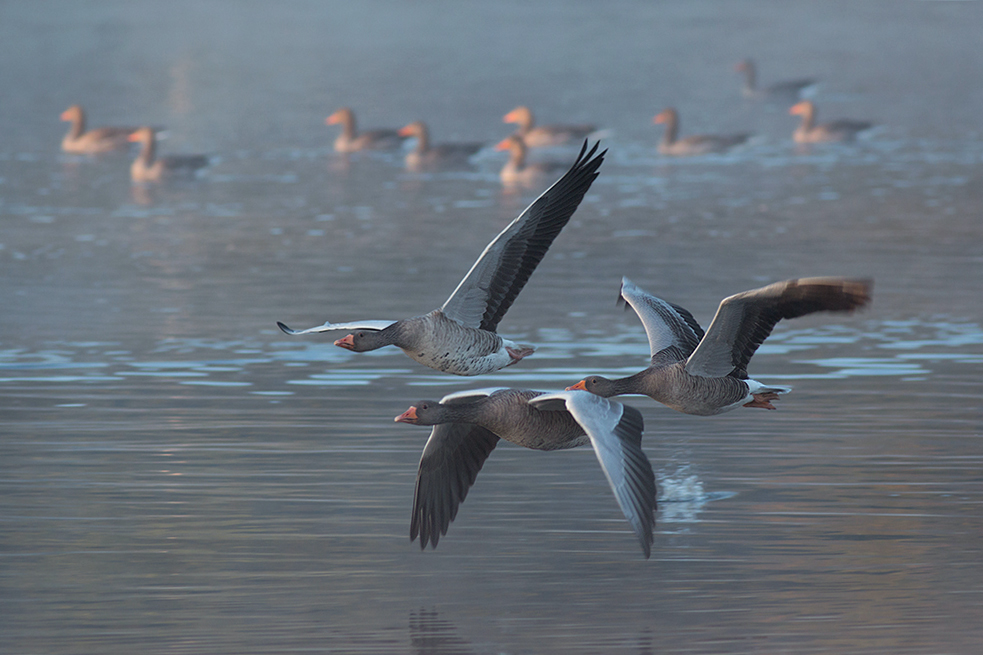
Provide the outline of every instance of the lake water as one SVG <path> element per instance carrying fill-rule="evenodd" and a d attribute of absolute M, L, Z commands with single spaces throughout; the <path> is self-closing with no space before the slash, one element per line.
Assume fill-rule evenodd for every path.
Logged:
<path fill-rule="evenodd" d="M 978 653 L 983 643 L 983 137 L 982 3 L 976 2 L 754 2 L 655 3 L 7 2 L 0 9 L 0 469 L 0 653 Z M 392 422 L 413 401 L 482 385 L 559 389 L 590 373 L 627 374 L 646 364 L 647 344 L 639 320 L 614 305 L 621 276 L 691 311 L 706 326 L 723 296 L 793 276 L 848 275 L 875 279 L 873 304 L 855 316 L 821 315 L 781 323 L 750 364 L 755 379 L 795 387 L 774 412 L 741 410 L 709 419 L 678 414 L 644 397 L 627 398 L 646 418 L 644 447 L 656 470 L 660 497 L 652 559 L 644 560 L 590 449 L 542 454 L 504 444 L 493 453 L 438 549 L 423 551 L 407 537 L 416 467 L 429 430 Z M 519 103 L 532 106 L 543 122 L 596 122 L 610 154 L 588 196 L 499 327 L 503 335 L 539 343 L 539 352 L 515 367 L 477 379 L 439 375 L 390 348 L 358 356 L 330 345 L 334 335 L 287 338 L 274 321 L 302 328 L 327 320 L 406 317 L 439 307 L 489 240 L 545 187 L 504 190 L 496 174 L 504 158 L 489 148 L 468 168 L 410 175 L 396 153 L 341 159 L 330 148 L 337 131 L 322 122 L 338 106 L 351 105 L 366 128 L 428 120 L 435 140 L 499 140 L 509 132 L 500 116 Z M 201 179 L 146 189 L 130 188 L 127 154 L 92 158 L 61 155 L 59 113 L 73 102 L 85 105 L 92 125 L 142 122 L 169 128 L 162 152 L 207 152 L 221 158 Z M 871 119 L 879 127 L 855 144 L 796 149 L 787 107 L 744 101 L 733 63 L 756 56 L 762 82 L 814 75 L 821 118 Z M 670 103 L 680 110 L 683 133 L 753 131 L 753 141 L 729 154 L 672 160 L 654 153 L 661 130 L 650 118 Z M 535 157 L 571 160 L 576 150 L 559 149 Z"/>

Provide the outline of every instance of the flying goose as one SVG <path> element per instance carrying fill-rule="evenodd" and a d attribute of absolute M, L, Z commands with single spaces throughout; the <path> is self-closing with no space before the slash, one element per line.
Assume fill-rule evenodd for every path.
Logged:
<path fill-rule="evenodd" d="M 438 401 L 420 401 L 395 418 L 397 422 L 434 426 L 423 452 L 417 475 L 410 528 L 411 541 L 419 537 L 423 550 L 430 542 L 435 549 L 440 537 L 446 533 L 482 466 L 500 438 L 524 447 L 539 450 L 557 450 L 591 444 L 619 504 L 638 538 L 646 559 L 650 554 L 656 504 L 656 484 L 651 466 L 641 447 L 643 420 L 637 409 L 581 391 L 546 392 L 503 388 L 489 388 L 451 394 Z"/>
<path fill-rule="evenodd" d="M 576 161 L 568 171 L 504 229 L 487 247 L 451 295 L 440 308 L 421 316 L 400 320 L 372 320 L 333 324 L 329 322 L 304 330 L 292 330 L 281 322 L 277 323 L 281 330 L 291 335 L 340 330 L 354 330 L 334 344 L 358 353 L 394 344 L 419 363 L 439 371 L 465 376 L 480 375 L 514 364 L 534 351 L 533 347 L 504 339 L 495 333 L 497 326 L 543 257 L 553 241 L 567 223 L 595 178 L 607 150 L 594 157 L 598 143 L 588 153 L 586 141 Z"/>
<path fill-rule="evenodd" d="M 622 279 L 619 303 L 629 304 L 642 321 L 650 344 L 651 365 L 637 374 L 625 378 L 610 380 L 600 376 L 590 376 L 567 388 L 585 390 L 606 397 L 624 394 L 642 394 L 683 413 L 706 416 L 726 412 L 741 406 L 775 409 L 771 402 L 791 388 L 767 386 L 748 377 L 746 368 L 751 357 L 781 319 L 794 318 L 821 311 L 849 312 L 869 303 L 872 281 L 833 277 L 817 277 L 786 280 L 731 296 L 722 300 L 706 334 L 686 309 L 648 294 L 626 278 Z"/>

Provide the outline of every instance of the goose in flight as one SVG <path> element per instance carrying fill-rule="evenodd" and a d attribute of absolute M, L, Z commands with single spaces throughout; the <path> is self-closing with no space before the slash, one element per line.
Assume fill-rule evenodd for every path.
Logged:
<path fill-rule="evenodd" d="M 650 344 L 651 366 L 629 377 L 612 380 L 599 376 L 589 376 L 569 388 L 589 391 L 604 397 L 626 394 L 642 394 L 683 413 L 705 416 L 719 414 L 742 406 L 775 410 L 771 402 L 791 388 L 767 386 L 748 377 L 747 366 L 751 357 L 780 320 L 798 317 L 821 311 L 850 312 L 869 303 L 872 286 L 871 281 L 831 277 L 817 277 L 786 280 L 724 298 L 705 334 L 690 311 L 646 293 L 627 278 L 623 278 L 619 302 L 629 304 L 642 321 Z"/>
<path fill-rule="evenodd" d="M 397 422 L 434 426 L 421 457 L 415 488 L 410 529 L 411 541 L 420 538 L 421 549 L 431 542 L 434 548 L 457 513 L 483 464 L 501 438 L 529 449 L 556 450 L 591 444 L 621 509 L 636 535 L 646 558 L 650 555 L 656 503 L 656 486 L 653 470 L 641 447 L 643 420 L 637 409 L 581 391 L 548 392 L 501 388 L 489 388 L 451 394 L 438 401 L 420 401 L 395 418 Z"/>
<path fill-rule="evenodd" d="M 281 330 L 292 335 L 331 331 L 352 331 L 334 344 L 358 353 L 373 350 L 394 344 L 416 361 L 435 370 L 458 375 L 472 376 L 491 372 L 516 363 L 533 352 L 535 348 L 502 338 L 495 332 L 498 324 L 520 292 L 556 237 L 567 223 L 596 177 L 607 150 L 595 156 L 599 143 L 588 151 L 586 141 L 576 161 L 571 168 L 492 240 L 464 278 L 441 307 L 421 316 L 399 320 L 372 320 L 325 324 L 303 330 L 293 330 L 281 322 L 277 323 Z"/>

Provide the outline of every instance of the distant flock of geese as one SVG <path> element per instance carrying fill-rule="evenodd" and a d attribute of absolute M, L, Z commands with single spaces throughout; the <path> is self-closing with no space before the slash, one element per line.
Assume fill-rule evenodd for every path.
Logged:
<path fill-rule="evenodd" d="M 77 154 L 98 154 L 126 148 L 130 142 L 139 142 L 140 153 L 131 166 L 131 179 L 135 182 L 157 182 L 176 175 L 190 175 L 209 164 L 209 158 L 204 155 L 156 155 L 156 130 L 149 127 L 104 127 L 87 130 L 85 113 L 80 105 L 73 105 L 60 116 L 72 124 L 61 144 L 65 152 Z M 401 148 L 405 139 L 415 139 L 415 146 L 404 156 L 407 170 L 418 171 L 461 165 L 486 145 L 478 142 L 432 144 L 428 127 L 423 121 L 413 122 L 400 129 L 376 129 L 359 132 L 354 112 L 345 106 L 327 117 L 326 125 L 340 125 L 341 131 L 334 142 L 334 149 L 340 153 Z M 509 159 L 499 173 L 504 184 L 533 184 L 567 167 L 555 162 L 527 162 L 527 149 L 562 145 L 584 139 L 598 130 L 593 124 L 561 125 L 536 125 L 534 115 L 528 107 L 520 106 L 507 113 L 502 122 L 518 124 L 515 132 L 497 144 L 494 149 L 509 152 Z M 854 139 L 857 134 L 872 127 L 872 123 L 845 119 L 822 123 L 816 123 L 817 109 L 811 100 L 800 100 L 801 95 L 817 83 L 811 79 L 790 80 L 759 88 L 756 82 L 756 68 L 752 60 L 745 59 L 734 67 L 744 75 L 742 90 L 744 97 L 778 103 L 796 101 L 788 111 L 803 118 L 793 133 L 795 143 L 847 142 Z M 751 134 L 716 135 L 704 134 L 679 137 L 679 113 L 670 106 L 655 116 L 652 122 L 665 125 L 663 136 L 658 145 L 658 153 L 670 156 L 690 156 L 724 152 L 747 141 Z"/>
<path fill-rule="evenodd" d="M 409 533 L 424 548 L 445 535 L 483 464 L 501 438 L 531 449 L 556 450 L 591 444 L 622 511 L 636 535 L 646 558 L 650 556 L 656 506 L 656 477 L 641 445 L 644 422 L 637 409 L 609 399 L 622 394 L 642 394 L 686 414 L 709 416 L 743 407 L 775 409 L 773 402 L 790 388 L 767 385 L 748 377 L 747 367 L 753 354 L 779 321 L 822 311 L 850 312 L 870 303 L 871 280 L 821 277 L 786 280 L 724 298 L 706 331 L 685 308 L 651 295 L 623 277 L 618 301 L 631 307 L 643 323 L 650 346 L 650 365 L 634 375 L 614 380 L 591 374 L 562 391 L 549 392 L 509 388 L 488 388 L 451 393 L 438 400 L 418 401 L 394 420 L 433 427 L 419 463 Z M 348 333 L 334 344 L 357 353 L 393 345 L 424 366 L 453 375 L 476 376 L 512 366 L 534 352 L 534 346 L 505 339 L 496 332 L 500 322 L 593 183 L 607 152 L 585 141 L 572 167 L 493 239 L 441 307 L 422 315 L 398 320 L 361 320 L 294 330 L 278 321 L 281 331 L 293 335 L 338 331 Z M 134 182 L 150 182 L 206 166 L 206 156 L 156 157 L 154 128 L 105 127 L 86 131 L 82 107 L 72 106 L 60 118 L 73 123 L 61 146 L 68 153 L 98 154 L 139 142 L 142 150 L 130 168 Z M 400 146 L 404 138 L 416 138 L 416 147 L 405 156 L 408 169 L 419 170 L 471 157 L 483 144 L 430 144 L 426 124 L 417 121 L 397 130 L 357 131 L 354 112 L 344 107 L 325 119 L 327 124 L 342 126 L 334 150 L 344 153 Z M 501 176 L 514 181 L 548 172 L 524 163 L 525 148 L 556 145 L 587 137 L 597 129 L 592 125 L 536 125 L 531 110 L 521 106 L 505 115 L 503 121 L 518 124 L 518 130 L 496 146 L 512 155 Z M 747 139 L 746 135 L 677 137 L 678 116 L 670 107 L 653 119 L 667 126 L 659 151 L 671 155 L 688 155 L 725 150 Z M 847 141 L 870 124 L 848 121 L 816 125 L 813 103 L 801 100 L 789 110 L 804 117 L 794 136 L 796 142 Z M 745 74 L 744 93 L 750 97 L 788 98 L 814 82 L 798 80 L 758 89 L 753 62 L 746 60 L 736 67 Z"/>

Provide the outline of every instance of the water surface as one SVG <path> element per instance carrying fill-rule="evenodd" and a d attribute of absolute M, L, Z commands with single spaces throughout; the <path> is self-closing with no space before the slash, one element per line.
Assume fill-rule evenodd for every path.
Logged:
<path fill-rule="evenodd" d="M 978 121 L 983 75 L 976 53 L 983 12 L 979 2 L 755 3 L 594 3 L 470 5 L 294 2 L 275 10 L 261 3 L 8 3 L 0 7 L 0 82 L 7 90 L 0 112 L 0 649 L 12 653 L 663 653 L 974 653 L 982 639 L 983 312 L 981 308 L 983 143 Z M 628 398 L 646 417 L 645 449 L 658 475 L 660 503 L 652 558 L 644 561 L 590 450 L 540 454 L 504 444 L 495 450 L 439 548 L 422 552 L 407 536 L 416 465 L 429 431 L 391 421 L 414 400 L 481 386 L 563 387 L 590 373 L 624 375 L 644 365 L 648 350 L 640 322 L 614 305 L 622 274 L 709 322 L 721 297 L 776 280 L 810 274 L 873 277 L 874 303 L 854 316 L 818 316 L 782 323 L 751 362 L 756 379 L 795 387 L 775 412 L 742 410 L 710 419 L 680 415 L 645 398 Z M 409 316 L 441 305 L 487 242 L 541 190 L 504 190 L 496 175 L 502 157 L 488 150 L 470 168 L 419 175 L 403 172 L 399 154 L 337 158 L 322 118 L 342 104 L 354 106 L 366 127 L 430 120 L 436 140 L 499 140 L 509 132 L 500 116 L 520 102 L 532 105 L 544 121 L 595 122 L 606 128 L 607 161 L 584 202 L 499 328 L 541 348 L 521 365 L 476 380 L 438 375 L 391 349 L 357 356 L 332 346 L 328 337 L 287 338 L 274 325 Z M 59 113 L 72 102 L 85 103 L 93 124 L 144 122 L 169 127 L 162 151 L 214 153 L 222 158 L 202 179 L 153 189 L 130 188 L 127 155 L 87 158 L 61 155 Z M 758 58 L 762 80 L 819 76 L 821 116 L 875 120 L 879 129 L 857 144 L 797 149 L 786 108 L 744 102 L 732 64 L 748 54 Z M 670 103 L 680 108 L 683 133 L 754 131 L 752 142 L 730 154 L 674 161 L 657 155 L 651 116 Z M 561 148 L 540 158 L 573 158 Z"/>

